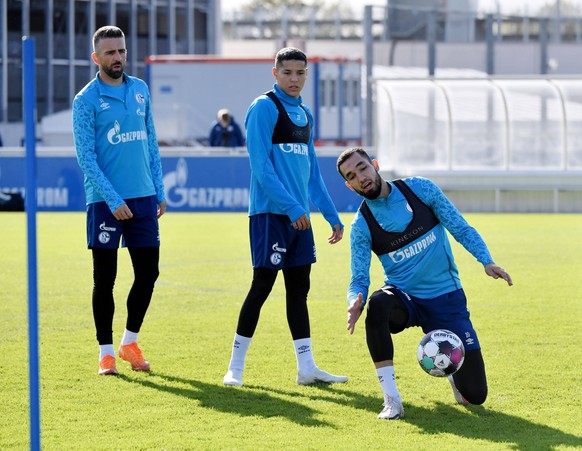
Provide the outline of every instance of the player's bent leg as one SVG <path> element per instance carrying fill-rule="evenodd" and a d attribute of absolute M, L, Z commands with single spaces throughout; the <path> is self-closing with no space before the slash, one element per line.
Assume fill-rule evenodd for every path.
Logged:
<path fill-rule="evenodd" d="M 454 385 L 462 396 L 469 404 L 480 405 L 484 403 L 487 397 L 488 391 L 485 368 L 480 348 L 475 350 L 466 350 L 465 357 L 462 367 L 453 375 Z M 455 398 L 459 402 L 456 393 Z"/>
<path fill-rule="evenodd" d="M 394 352 L 393 341 L 390 333 L 397 333 L 403 330 L 406 326 L 408 319 L 408 313 L 405 304 L 395 292 L 385 289 L 381 289 L 376 291 L 371 295 L 367 304 L 367 313 L 365 322 L 366 326 L 366 339 L 370 354 L 374 362 L 378 362 L 393 359 Z"/>

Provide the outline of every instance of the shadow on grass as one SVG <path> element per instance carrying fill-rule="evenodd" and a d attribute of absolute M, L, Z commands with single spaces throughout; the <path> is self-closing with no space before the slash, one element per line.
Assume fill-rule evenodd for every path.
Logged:
<path fill-rule="evenodd" d="M 512 448 L 519 450 L 551 450 L 561 446 L 582 448 L 582 437 L 564 432 L 552 427 L 532 422 L 522 418 L 497 411 L 487 409 L 486 407 L 470 405 L 464 408 L 456 405 L 437 402 L 433 408 L 421 407 L 405 404 L 405 418 L 401 420 L 413 425 L 423 433 L 429 435 L 447 433 L 470 439 L 502 444 L 513 444 Z M 381 398 L 373 396 L 367 396 L 347 389 L 342 385 L 315 384 L 304 388 L 308 390 L 287 391 L 261 386 L 257 388 L 282 395 L 328 401 L 371 412 L 375 417 L 381 409 Z"/>
<path fill-rule="evenodd" d="M 202 407 L 228 413 L 237 414 L 241 416 L 256 416 L 268 418 L 273 417 L 283 417 L 295 423 L 305 426 L 321 426 L 334 427 L 333 425 L 315 418 L 320 412 L 307 406 L 303 403 L 290 401 L 273 396 L 262 389 L 257 390 L 250 387 L 241 388 L 207 383 L 196 380 L 177 377 L 154 372 L 150 372 L 148 379 L 141 379 L 119 374 L 119 378 L 128 382 L 134 383 L 175 395 L 199 401 Z M 154 381 L 156 378 L 160 378 L 167 383 Z"/>
<path fill-rule="evenodd" d="M 406 414 L 404 421 L 414 425 L 427 434 L 438 434 L 447 433 L 471 439 L 484 440 L 494 443 L 514 444 L 513 448 L 520 450 L 551 450 L 564 446 L 576 448 L 582 448 L 582 437 L 567 433 L 546 425 L 535 423 L 519 417 L 488 409 L 482 406 L 475 406 L 471 405 L 462 410 L 455 406 L 439 402 L 432 408 L 405 406 Z"/>
<path fill-rule="evenodd" d="M 298 424 L 306 426 L 326 426 L 336 429 L 336 425 L 314 418 L 320 412 L 305 405 L 307 399 L 320 400 L 370 412 L 372 422 L 381 408 L 381 399 L 376 396 L 368 396 L 348 389 L 343 385 L 317 384 L 292 390 L 283 390 L 261 385 L 247 385 L 243 388 L 230 387 L 152 372 L 147 379 L 140 379 L 122 375 L 117 376 L 126 381 L 138 384 L 168 393 L 199 401 L 202 407 L 242 416 L 281 417 Z M 451 434 L 470 439 L 509 445 L 518 450 L 552 450 L 559 446 L 582 448 L 582 437 L 498 411 L 490 410 L 482 406 L 469 406 L 462 408 L 456 405 L 438 402 L 431 408 L 405 404 L 406 417 L 401 420 L 418 428 L 420 432 L 428 435 L 443 434 Z M 278 396 L 290 397 L 298 400 L 297 402 L 284 399 Z M 155 378 L 161 378 L 163 382 L 155 382 Z"/>
<path fill-rule="evenodd" d="M 352 408 L 368 411 L 376 414 L 382 409 L 382 399 L 378 396 L 368 396 L 346 389 L 344 384 L 335 384 L 317 383 L 309 386 L 303 386 L 299 389 L 290 391 L 277 389 L 271 386 L 253 385 L 248 385 L 248 387 L 275 393 L 281 395 L 297 398 L 304 398 L 329 402 L 333 402 L 337 404 L 348 406 Z"/>

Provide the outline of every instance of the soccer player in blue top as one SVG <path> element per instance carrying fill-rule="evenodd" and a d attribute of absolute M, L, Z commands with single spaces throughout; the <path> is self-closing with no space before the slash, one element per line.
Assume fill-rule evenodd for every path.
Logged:
<path fill-rule="evenodd" d="M 240 312 L 228 370 L 223 380 L 226 385 L 243 386 L 242 378 L 247 351 L 259 320 L 260 311 L 274 284 L 279 270 L 283 271 L 286 293 L 286 314 L 294 345 L 298 369 L 296 383 L 306 385 L 321 382 L 346 382 L 348 378 L 327 373 L 316 366 L 312 354 L 307 298 L 310 286 L 310 266 L 316 261 L 314 238 L 311 227 L 309 199 L 317 206 L 331 227 L 332 233 L 327 242 L 333 244 L 339 242 L 343 235 L 343 226 L 321 177 L 313 142 L 314 121 L 311 111 L 302 102 L 301 95 L 308 73 L 306 54 L 295 48 L 284 48 L 277 53 L 272 71 L 276 82 L 272 90 L 256 98 L 247 111 L 245 122 L 247 133 L 247 147 L 250 159 L 251 173 L 249 216 L 250 220 L 250 238 L 253 272 L 252 284 Z"/>
<path fill-rule="evenodd" d="M 100 346 L 99 375 L 117 374 L 112 327 L 114 308 L 113 289 L 117 271 L 117 254 L 121 238 L 128 249 L 134 270 L 134 281 L 127 299 L 127 320 L 118 355 L 131 364 L 133 370 L 148 371 L 150 367 L 137 344 L 138 335 L 152 296 L 155 282 L 158 276 L 159 248 L 160 244 L 158 218 L 165 213 L 166 206 L 160 157 L 150 104 L 150 97 L 147 85 L 140 79 L 127 75 L 124 71 L 127 55 L 124 33 L 116 26 L 105 26 L 94 32 L 92 60 L 99 68 L 96 77 L 79 92 L 73 102 L 73 130 L 78 162 L 83 172 L 87 206 L 87 241 L 93 257 L 93 285 L 92 304 L 97 339 Z"/>
<path fill-rule="evenodd" d="M 366 328 L 366 340 L 384 396 L 384 408 L 377 417 L 381 419 L 397 419 L 405 416 L 401 398 L 395 383 L 393 360 L 394 348 L 391 335 L 413 326 L 421 326 L 425 333 L 435 329 L 447 329 L 457 334 L 463 342 L 466 352 L 463 366 L 449 379 L 456 401 L 461 404 L 483 404 L 487 395 L 487 384 L 484 364 L 477 335 L 471 323 L 467 303 L 447 236 L 447 231 L 484 266 L 486 274 L 496 279 L 501 278 L 511 286 L 513 281 L 506 271 L 494 263 L 485 243 L 476 230 L 470 226 L 451 202 L 432 181 L 419 177 L 412 177 L 404 180 L 384 181 L 379 174 L 377 161 L 371 159 L 364 149 L 356 147 L 344 151 L 337 160 L 337 168 L 349 188 L 365 198 L 352 223 L 350 234 L 351 260 L 351 280 L 348 291 L 348 331 L 352 333 L 364 307 L 367 303 Z M 369 271 L 372 251 L 378 256 L 385 273 L 385 285 L 371 295 L 366 303 L 370 281 Z"/>

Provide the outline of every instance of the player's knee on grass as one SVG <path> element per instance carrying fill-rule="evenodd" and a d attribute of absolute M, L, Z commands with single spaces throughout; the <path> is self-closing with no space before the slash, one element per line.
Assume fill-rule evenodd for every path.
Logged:
<path fill-rule="evenodd" d="M 461 384 L 462 388 L 458 387 L 457 382 L 454 382 L 458 389 L 466 400 L 471 404 L 476 405 L 480 405 L 484 403 L 487 397 L 488 389 L 486 384 L 478 381 L 474 381 L 471 383 L 465 384 Z"/>
<path fill-rule="evenodd" d="M 468 391 L 466 395 L 464 394 L 465 399 L 471 404 L 476 405 L 480 405 L 484 403 L 487 397 L 487 386 L 483 387 L 476 387 Z"/>
<path fill-rule="evenodd" d="M 480 348 L 478 349 L 465 351 L 465 359 L 462 366 L 454 376 L 455 384 L 457 388 L 469 403 L 475 405 L 480 405 L 484 403 L 488 394 L 488 389 L 484 364 Z"/>

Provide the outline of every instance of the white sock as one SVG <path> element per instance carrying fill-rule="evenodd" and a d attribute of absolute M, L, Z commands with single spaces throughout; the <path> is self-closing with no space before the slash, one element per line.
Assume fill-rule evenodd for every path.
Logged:
<path fill-rule="evenodd" d="M 113 344 L 107 344 L 105 345 L 101 345 L 99 346 L 100 350 L 100 355 L 99 360 L 101 361 L 106 355 L 110 355 L 114 357 L 116 357 L 116 356 Z"/>
<path fill-rule="evenodd" d="M 124 346 L 138 341 L 138 333 L 132 332 L 126 329 L 125 330 L 122 338 L 121 345 Z"/>
<path fill-rule="evenodd" d="M 235 333 L 232 350 L 231 359 L 228 368 L 230 370 L 236 370 L 243 371 L 244 369 L 246 356 L 252 337 L 246 337 L 239 335 Z"/>
<path fill-rule="evenodd" d="M 382 368 L 376 368 L 378 379 L 384 394 L 384 401 L 386 402 L 388 397 L 401 401 L 401 397 L 399 393 L 395 383 L 394 366 L 390 365 L 391 366 L 380 367 Z"/>
<path fill-rule="evenodd" d="M 299 339 L 293 341 L 296 355 L 297 362 L 298 372 L 303 374 L 308 373 L 317 367 L 313 359 L 311 341 L 310 337 L 307 338 Z"/>

